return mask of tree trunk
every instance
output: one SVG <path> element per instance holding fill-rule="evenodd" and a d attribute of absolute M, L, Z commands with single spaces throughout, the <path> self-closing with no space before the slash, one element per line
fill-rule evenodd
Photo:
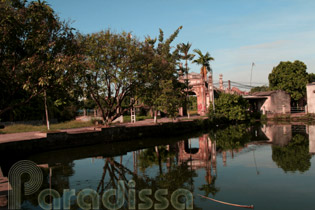
<path fill-rule="evenodd" d="M 156 125 L 157 121 L 157 110 L 154 110 L 154 122 Z"/>
<path fill-rule="evenodd" d="M 45 110 L 46 120 L 47 130 L 50 130 L 49 118 L 47 104 L 47 100 L 46 89 L 44 92 L 44 100 Z"/>
<path fill-rule="evenodd" d="M 185 62 L 186 69 L 186 73 L 185 71 L 186 75 L 186 79 L 187 83 L 186 86 L 187 84 L 186 95 L 186 111 L 188 118 L 190 118 L 189 107 L 189 101 L 188 86 L 189 85 L 188 78 L 188 63 L 186 58 L 186 64 Z"/>
<path fill-rule="evenodd" d="M 158 146 L 155 146 L 155 149 L 158 160 L 159 166 L 160 175 L 164 174 L 163 173 L 162 166 L 162 162 L 159 150 Z"/>

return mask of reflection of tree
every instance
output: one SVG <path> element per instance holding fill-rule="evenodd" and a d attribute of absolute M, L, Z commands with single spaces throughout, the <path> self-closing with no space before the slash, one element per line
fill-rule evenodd
<path fill-rule="evenodd" d="M 214 197 L 220 190 L 220 188 L 216 187 L 215 184 L 217 178 L 218 177 L 214 176 L 211 181 L 212 182 L 203 185 L 198 189 L 205 192 L 205 196 L 209 197 L 207 196 L 210 194 L 212 194 Z"/>
<path fill-rule="evenodd" d="M 105 164 L 104 164 L 102 177 L 99 184 L 97 188 L 97 191 L 101 196 L 106 190 L 111 189 L 118 189 L 118 182 L 122 180 L 124 182 L 124 186 L 126 190 L 124 193 L 124 198 L 128 203 L 128 192 L 129 188 L 128 183 L 129 181 L 126 175 L 130 175 L 135 176 L 133 172 L 129 169 L 122 165 L 122 155 L 120 158 L 120 163 L 119 163 L 112 158 L 106 158 L 105 160 Z M 106 178 L 107 173 L 109 178 L 107 180 Z"/>
<path fill-rule="evenodd" d="M 57 164 L 53 166 L 41 167 L 43 174 L 44 180 L 43 178 L 43 183 L 37 193 L 32 194 L 27 196 L 22 193 L 22 202 L 27 201 L 31 203 L 32 205 L 37 206 L 38 204 L 38 197 L 39 193 L 45 189 L 53 189 L 57 191 L 62 198 L 63 194 L 63 190 L 65 189 L 69 189 L 70 188 L 69 181 L 69 177 L 73 175 L 74 173 L 73 166 L 74 168 L 74 163 L 72 162 L 67 162 L 69 163 L 61 164 Z M 29 177 L 23 175 L 22 178 L 22 182 L 25 182 L 29 180 Z M 24 186 L 24 184 L 21 185 Z"/>
<path fill-rule="evenodd" d="M 155 179 L 156 184 L 161 188 L 165 189 L 169 189 L 171 192 L 176 190 L 179 188 L 185 188 L 190 189 L 191 179 L 192 177 L 196 177 L 197 175 L 195 171 L 190 169 L 191 168 L 185 162 L 184 164 L 173 166 L 171 170 L 168 172 L 164 174 L 157 176 Z"/>
<path fill-rule="evenodd" d="M 97 192 L 101 195 L 108 189 L 117 189 L 118 185 L 118 181 L 123 181 L 125 186 L 126 191 L 124 195 L 125 202 L 128 202 L 128 192 L 129 188 L 128 183 L 131 179 L 135 181 L 136 184 L 135 189 L 138 192 L 144 189 L 151 189 L 153 193 L 150 197 L 155 203 L 160 201 L 155 201 L 154 192 L 160 189 L 168 189 L 168 195 L 165 197 L 170 201 L 172 193 L 176 190 L 180 188 L 188 189 L 189 183 L 190 178 L 197 176 L 195 172 L 190 170 L 187 164 L 176 165 L 174 161 L 169 160 L 175 158 L 174 152 L 169 152 L 165 146 L 160 146 L 155 148 L 150 148 L 142 151 L 142 153 L 138 155 L 138 160 L 142 171 L 145 172 L 146 168 L 150 167 L 154 165 L 158 165 L 162 168 L 163 163 L 169 163 L 174 162 L 169 166 L 168 170 L 163 173 L 159 173 L 153 177 L 149 177 L 145 175 L 140 176 L 129 169 L 122 164 L 122 158 L 120 163 L 116 161 L 112 158 L 105 158 L 105 163 L 103 169 L 103 173 L 100 181 L 97 188 Z M 138 205 L 141 201 L 136 198 L 136 202 Z M 193 209 L 198 209 L 195 205 Z M 124 206 L 123 209 L 127 208 L 127 206 Z M 111 200 L 114 202 L 116 200 Z M 168 207 L 171 208 L 171 205 Z"/>
<path fill-rule="evenodd" d="M 211 193 L 214 197 L 220 190 L 219 188 L 215 186 L 216 178 L 217 180 L 216 167 L 216 141 L 212 141 L 211 146 L 211 161 L 207 162 L 206 167 L 206 174 L 205 178 L 206 180 L 206 184 L 204 184 L 198 189 L 205 192 L 205 196 L 207 196 Z M 213 176 L 212 172 L 212 168 L 215 174 Z"/>
<path fill-rule="evenodd" d="M 250 142 L 250 135 L 247 129 L 247 125 L 241 124 L 243 125 L 231 125 L 228 127 L 224 129 L 217 130 L 214 134 L 210 132 L 210 135 L 212 139 L 216 139 L 217 149 L 223 151 L 232 149 L 237 149 L 243 147 L 246 143 Z"/>
<path fill-rule="evenodd" d="M 139 165 L 140 171 L 144 172 L 146 169 L 155 165 L 157 165 L 159 166 L 160 174 L 162 173 L 162 168 L 161 164 L 162 162 L 166 162 L 169 158 L 170 159 L 174 158 L 175 154 L 174 152 L 170 151 L 167 150 L 166 146 L 157 146 L 155 147 L 146 149 L 140 153 L 139 158 Z"/>
<path fill-rule="evenodd" d="M 306 136 L 300 134 L 296 134 L 289 143 L 289 144 L 283 147 L 274 145 L 272 147 L 272 158 L 274 162 L 286 172 L 290 171 L 293 172 L 298 171 L 303 172 L 308 171 L 311 165 L 311 161 L 310 163 L 311 156 L 309 153 L 309 142 Z"/>
<path fill-rule="evenodd" d="M 168 194 L 167 199 L 170 200 L 171 198 L 171 194 L 176 190 L 181 188 L 189 190 L 193 193 L 193 189 L 191 187 L 193 184 L 193 180 L 192 178 L 197 176 L 196 172 L 185 162 L 178 165 L 175 157 L 175 153 L 172 149 L 168 149 L 164 146 L 159 146 L 155 148 L 149 148 L 142 151 L 139 156 L 139 166 L 141 171 L 145 174 L 146 169 L 153 166 L 159 166 L 161 172 L 162 163 L 167 163 L 168 170 L 163 173 L 160 173 L 153 177 L 149 177 L 145 176 L 141 178 L 139 176 L 137 181 L 136 181 L 138 189 L 152 189 L 153 192 L 159 189 L 168 189 Z M 200 209 L 194 205 L 194 209 Z"/>

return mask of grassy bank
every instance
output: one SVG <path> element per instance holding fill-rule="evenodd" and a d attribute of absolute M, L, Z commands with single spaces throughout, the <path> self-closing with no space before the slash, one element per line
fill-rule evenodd
<path fill-rule="evenodd" d="M 3 129 L 0 130 L 0 134 L 17 133 L 24 132 L 39 131 L 43 132 L 47 132 L 47 128 L 46 125 L 41 125 L 37 126 L 33 125 L 18 124 L 16 125 L 11 125 L 7 126 Z M 69 121 L 50 125 L 50 129 L 51 131 L 65 129 L 76 128 L 92 126 L 93 124 L 89 121 L 85 122 L 73 120 L 74 121 Z"/>
<path fill-rule="evenodd" d="M 300 115 L 290 114 L 275 114 L 273 115 L 262 115 L 261 120 L 264 122 L 270 121 L 273 122 L 301 122 L 310 124 L 314 124 L 315 122 L 315 115 L 313 114 L 304 114 Z"/>
<path fill-rule="evenodd" d="M 136 121 L 141 121 L 147 119 L 152 119 L 152 117 L 148 116 L 137 116 L 136 114 Z M 124 122 L 131 122 L 131 116 L 129 115 L 125 116 L 123 116 L 124 120 Z"/>

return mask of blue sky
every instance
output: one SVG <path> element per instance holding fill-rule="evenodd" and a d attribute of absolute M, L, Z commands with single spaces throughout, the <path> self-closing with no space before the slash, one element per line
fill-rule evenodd
<path fill-rule="evenodd" d="M 308 67 L 308 72 L 315 72 L 315 0 L 309 0 L 193 0 L 75 0 L 49 0 L 47 1 L 62 20 L 72 20 L 72 26 L 82 33 L 91 33 L 110 28 L 116 32 L 127 31 L 142 39 L 147 35 L 154 37 L 158 36 L 159 28 L 163 29 L 167 37 L 182 24 L 183 28 L 174 44 L 190 41 L 193 49 L 197 48 L 204 52 L 208 51 L 215 60 L 211 63 L 216 81 L 218 81 L 219 74 L 223 73 L 223 79 L 245 83 L 249 83 L 250 77 L 251 63 L 255 63 L 252 79 L 253 84 L 259 84 L 268 83 L 268 75 L 274 66 L 278 65 L 280 61 L 287 61 L 302 60 Z M 190 64 L 191 71 L 199 72 L 200 66 Z"/>

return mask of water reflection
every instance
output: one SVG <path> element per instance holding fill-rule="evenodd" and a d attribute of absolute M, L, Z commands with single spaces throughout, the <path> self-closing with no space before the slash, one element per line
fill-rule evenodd
<path fill-rule="evenodd" d="M 208 209 L 209 205 L 214 209 L 225 209 L 225 207 L 198 198 L 197 193 L 223 200 L 238 203 L 259 204 L 265 208 L 259 207 L 254 209 L 273 209 L 269 206 L 265 207 L 266 200 L 262 199 L 262 195 L 270 191 L 264 189 L 272 182 L 276 187 L 278 183 L 289 178 L 285 176 L 289 172 L 301 172 L 293 175 L 305 174 L 311 170 L 315 143 L 315 126 L 295 125 L 276 125 L 268 124 L 259 126 L 236 125 L 216 129 L 204 134 L 200 134 L 196 137 L 182 137 L 175 139 L 164 140 L 163 144 L 145 140 L 141 141 L 141 148 L 139 141 L 116 145 L 112 147 L 102 145 L 33 155 L 26 158 L 38 163 L 44 174 L 44 182 L 39 192 L 44 189 L 53 189 L 57 191 L 62 199 L 64 189 L 75 189 L 77 193 L 81 190 L 86 188 L 93 189 L 100 195 L 110 189 L 117 189 L 119 181 L 123 181 L 126 191 L 123 196 L 126 202 L 122 209 L 128 209 L 130 180 L 134 180 L 136 184 L 134 188 L 137 193 L 144 189 L 152 189 L 152 195 L 148 197 L 155 203 L 160 203 L 154 196 L 154 192 L 160 189 L 168 189 L 168 194 L 164 197 L 170 200 L 172 192 L 180 188 L 188 190 L 195 195 L 194 209 Z M 28 209 L 38 208 L 38 193 L 30 196 L 22 196 L 23 208 Z M 75 195 L 71 200 L 71 209 L 79 209 Z M 311 191 L 308 184 L 299 190 Z M 291 183 L 299 183 L 304 179 L 299 178 Z M 2 177 L 7 176 L 8 170 L 4 170 Z M 307 174 L 310 178 L 315 179 L 315 174 Z M 144 202 L 137 197 L 136 204 Z M 54 198 L 48 198 L 47 202 L 52 202 Z M 288 190 L 281 193 L 294 193 Z M 6 169 L 10 167 L 0 164 Z M 247 185 L 251 180 L 253 185 Z M 281 187 L 286 188 L 287 183 Z M 29 178 L 24 177 L 24 182 Z M 112 202 L 117 201 L 112 197 Z M 254 192 L 250 190 L 253 186 Z M 170 204 L 169 209 L 173 209 Z M 240 196 L 235 195 L 239 192 Z"/>
<path fill-rule="evenodd" d="M 309 142 L 306 135 L 299 134 L 295 134 L 292 139 L 293 140 L 289 141 L 287 145 L 283 146 L 273 145 L 272 148 L 272 158 L 274 162 L 286 172 L 293 172 L 297 171 L 304 172 L 309 170 L 311 165 L 311 155 L 309 152 Z"/>

